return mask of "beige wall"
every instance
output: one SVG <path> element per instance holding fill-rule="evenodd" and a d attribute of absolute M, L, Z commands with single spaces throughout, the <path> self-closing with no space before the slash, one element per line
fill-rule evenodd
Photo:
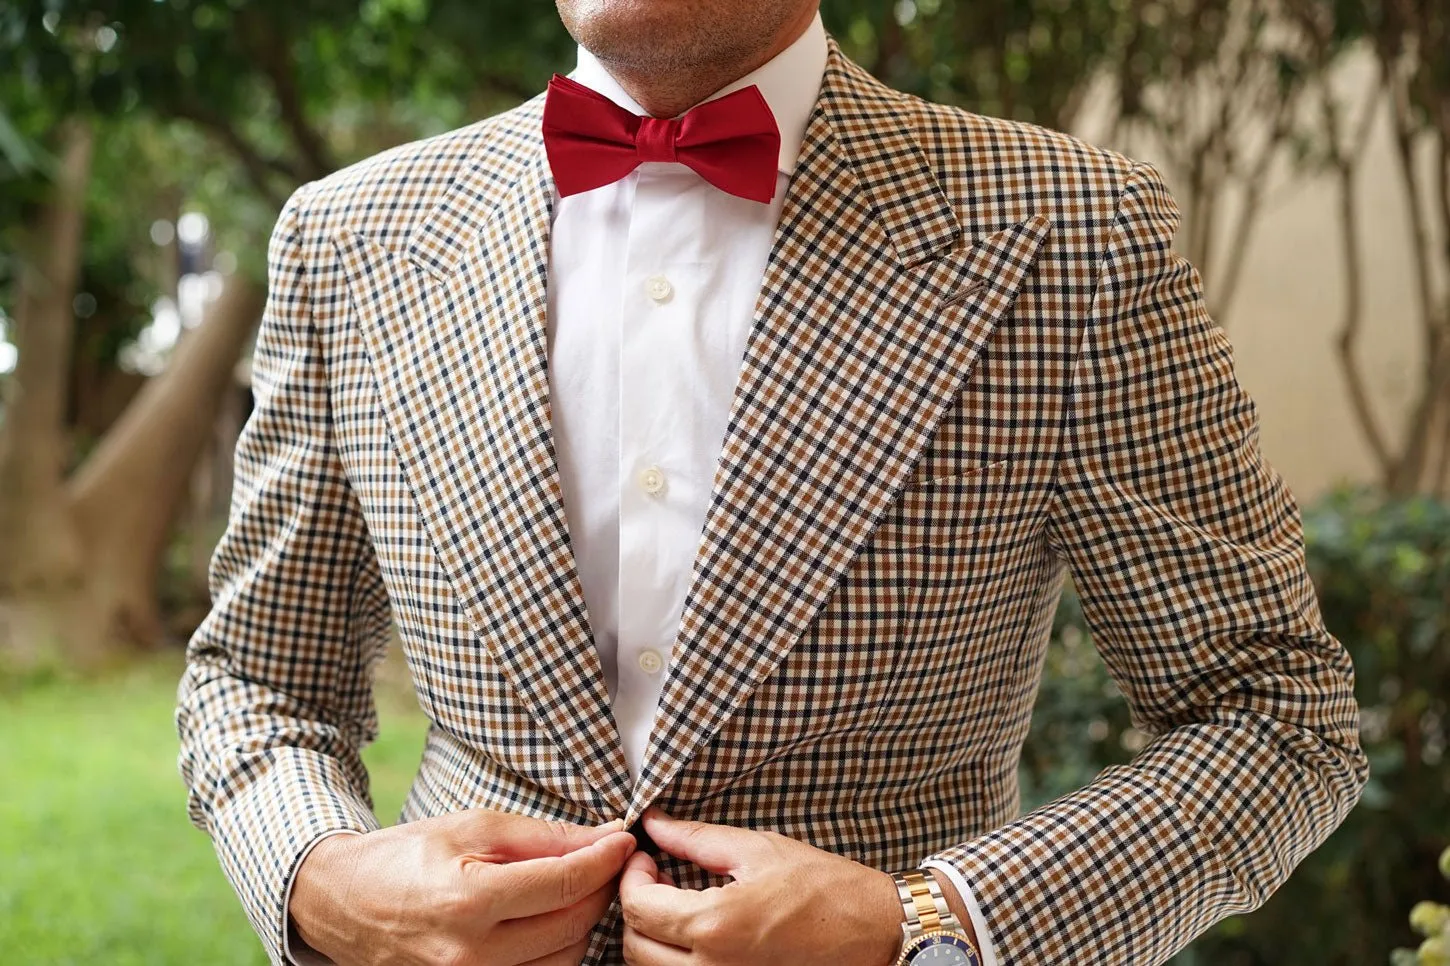
<path fill-rule="evenodd" d="M 1350 408 L 1335 348 L 1344 305 L 1338 191 L 1330 178 L 1295 176 L 1286 171 L 1277 176 L 1250 247 L 1244 279 L 1224 322 L 1235 347 L 1239 379 L 1259 403 L 1263 450 L 1303 502 L 1340 481 L 1374 482 L 1378 469 Z M 1403 195 L 1387 119 L 1382 112 L 1360 178 L 1362 239 L 1366 294 L 1359 358 L 1383 425 L 1398 432 L 1418 384 L 1410 378 L 1422 361 Z M 1371 80 L 1366 59 L 1349 63 L 1340 78 L 1347 90 L 1365 90 Z M 1152 143 L 1111 145 L 1160 166 L 1172 185 L 1174 174 Z M 1078 130 L 1084 136 L 1101 142 L 1101 113 L 1088 110 Z"/>

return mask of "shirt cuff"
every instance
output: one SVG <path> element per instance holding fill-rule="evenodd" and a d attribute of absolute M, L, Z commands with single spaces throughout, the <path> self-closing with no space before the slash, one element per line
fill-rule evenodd
<path fill-rule="evenodd" d="M 334 966 L 331 960 L 307 946 L 296 933 L 290 914 L 290 901 L 296 877 L 295 870 L 301 868 L 302 864 L 313 849 L 322 841 L 336 835 L 361 835 L 358 831 L 350 829 L 336 829 L 319 835 L 305 847 L 296 860 L 293 874 L 289 879 L 286 886 L 283 909 L 287 924 L 284 934 L 283 950 L 286 962 L 295 966 Z"/>
<path fill-rule="evenodd" d="M 967 908 L 982 960 L 983 966 L 1000 966 L 994 946 L 983 915 L 974 893 L 959 870 L 950 864 L 939 860 L 928 860 L 921 864 L 921 869 L 929 869 L 946 877 L 954 887 Z"/>

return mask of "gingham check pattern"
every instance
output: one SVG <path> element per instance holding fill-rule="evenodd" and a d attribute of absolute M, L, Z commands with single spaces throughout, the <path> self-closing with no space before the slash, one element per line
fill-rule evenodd
<path fill-rule="evenodd" d="M 931 105 L 881 87 L 834 46 L 770 258 L 644 773 L 633 788 L 612 720 L 569 542 L 551 440 L 544 309 L 552 189 L 538 131 L 541 100 L 444 136 L 398 148 L 297 191 L 271 241 L 271 294 L 254 361 L 257 407 L 239 443 L 232 519 L 213 561 L 214 609 L 193 638 L 178 714 L 192 819 L 211 833 L 225 869 L 274 960 L 282 955 L 285 887 L 301 850 L 324 830 L 376 828 L 357 749 L 375 733 L 369 674 L 394 617 L 432 731 L 403 819 L 479 805 L 580 822 L 636 816 L 652 801 L 681 816 L 779 831 L 886 870 L 936 856 L 955 863 L 975 888 L 1004 964 L 1158 964 L 1217 918 L 1258 904 L 1352 807 L 1365 776 L 1348 656 L 1322 625 L 1304 565 L 1297 511 L 1281 480 L 1259 457 L 1255 410 L 1234 379 L 1230 346 L 1206 314 L 1197 274 L 1171 250 L 1178 214 L 1154 170 L 1050 132 Z M 1087 789 L 1019 819 L 1016 774 L 1059 587 L 1072 571 L 1100 649 L 1152 743 L 1130 766 L 1108 770 Z M 588 964 L 621 963 L 617 907 L 595 933 Z M 686 887 L 711 878 L 670 859 L 664 865 Z"/>

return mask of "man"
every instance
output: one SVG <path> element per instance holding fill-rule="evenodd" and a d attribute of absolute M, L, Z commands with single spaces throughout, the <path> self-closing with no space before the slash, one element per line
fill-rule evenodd
<path fill-rule="evenodd" d="M 255 354 L 256 409 L 240 441 L 233 517 L 213 561 L 214 610 L 194 636 L 178 714 L 191 804 L 275 962 L 876 966 L 892 963 L 1159 964 L 1218 918 L 1258 906 L 1354 804 L 1365 776 L 1348 657 L 1320 623 L 1292 498 L 1258 452 L 1255 410 L 1234 379 L 1230 347 L 1206 313 L 1196 273 L 1171 248 L 1178 213 L 1153 169 L 1060 135 L 921 102 L 884 88 L 843 57 L 821 26 L 812 0 L 558 0 L 580 50 L 577 71 L 519 109 L 366 161 L 296 192 L 272 236 L 270 300 Z M 1018 818 L 1015 773 L 1061 582 L 1071 572 L 1099 648 L 1151 742 L 1129 766 L 1109 769 L 1082 791 Z M 400 826 L 379 830 L 358 749 L 375 733 L 369 672 L 395 622 L 431 731 Z"/>

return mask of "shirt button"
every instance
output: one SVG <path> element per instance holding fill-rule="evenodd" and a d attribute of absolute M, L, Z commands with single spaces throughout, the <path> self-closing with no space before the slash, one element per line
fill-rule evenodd
<path fill-rule="evenodd" d="M 659 673 L 663 667 L 663 658 L 656 650 L 648 649 L 640 653 L 637 664 L 644 673 L 652 675 Z"/>
<path fill-rule="evenodd" d="M 657 303 L 665 303 L 673 293 L 673 286 L 667 278 L 661 275 L 656 275 L 648 279 L 646 283 L 646 290 L 650 299 Z"/>
<path fill-rule="evenodd" d="M 652 496 L 659 495 L 665 488 L 665 478 L 663 472 L 656 466 L 652 466 L 643 470 L 639 476 L 639 484 L 643 491 Z"/>

